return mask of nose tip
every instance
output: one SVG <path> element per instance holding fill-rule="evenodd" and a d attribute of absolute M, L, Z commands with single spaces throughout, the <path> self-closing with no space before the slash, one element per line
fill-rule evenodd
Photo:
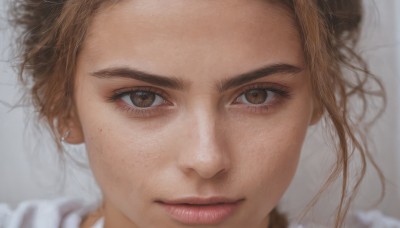
<path fill-rule="evenodd" d="M 213 148 L 207 147 L 202 149 L 197 148 L 187 159 L 183 167 L 186 173 L 191 172 L 196 174 L 203 179 L 212 179 L 212 178 L 228 171 L 229 166 L 229 162 L 225 155 L 223 151 L 218 151 Z"/>
<path fill-rule="evenodd" d="M 210 179 L 223 173 L 226 173 L 230 168 L 230 155 L 226 145 L 224 133 L 223 133 L 215 122 L 207 120 L 209 121 L 197 121 L 197 124 L 190 125 L 188 137 L 187 141 L 183 142 L 185 149 L 180 153 L 179 166 L 184 173 L 194 173 L 203 179 Z"/>

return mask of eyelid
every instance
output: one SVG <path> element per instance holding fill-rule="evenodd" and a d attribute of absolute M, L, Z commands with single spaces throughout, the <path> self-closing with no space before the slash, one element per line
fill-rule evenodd
<path fill-rule="evenodd" d="M 135 87 L 131 87 L 114 90 L 112 96 L 108 97 L 108 101 L 116 104 L 116 108 L 127 113 L 129 117 L 134 118 L 148 118 L 157 116 L 167 111 L 169 107 L 173 106 L 174 104 L 169 97 L 163 90 L 156 88 L 148 86 L 137 86 Z M 151 92 L 163 99 L 163 104 L 152 107 L 148 107 L 144 108 L 136 107 L 129 104 L 122 100 L 122 96 L 128 96 L 129 94 L 138 91 L 142 91 Z"/>
<path fill-rule="evenodd" d="M 291 92 L 290 88 L 283 85 L 269 82 L 260 82 L 247 85 L 239 89 L 234 93 L 235 95 L 232 101 L 227 104 L 229 108 L 233 108 L 239 110 L 245 111 L 246 113 L 261 114 L 268 114 L 271 110 L 269 109 L 275 110 L 275 108 L 282 104 L 287 100 L 291 98 Z M 237 102 L 240 97 L 245 95 L 245 93 L 250 91 L 254 89 L 260 89 L 267 90 L 270 92 L 274 93 L 273 100 L 263 104 L 248 104 L 241 102 Z"/>
<path fill-rule="evenodd" d="M 163 90 L 148 86 L 135 86 L 137 87 L 133 87 L 118 89 L 113 91 L 112 94 L 113 94 L 110 98 L 111 101 L 114 101 L 129 93 L 134 92 L 141 91 L 150 92 L 154 93 L 162 98 L 166 101 L 172 104 L 170 96 L 165 92 Z"/>
<path fill-rule="evenodd" d="M 247 85 L 235 91 L 235 94 L 239 94 L 234 97 L 233 101 L 235 100 L 242 95 L 250 90 L 255 89 L 264 89 L 277 93 L 277 95 L 284 97 L 290 97 L 291 95 L 289 88 L 280 84 L 267 82 L 261 82 L 256 83 L 253 83 L 249 85 Z"/>

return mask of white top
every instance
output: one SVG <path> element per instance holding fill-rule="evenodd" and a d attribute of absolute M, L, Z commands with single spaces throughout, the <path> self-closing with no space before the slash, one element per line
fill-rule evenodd
<path fill-rule="evenodd" d="M 0 204 L 0 228 L 79 228 L 82 220 L 87 214 L 96 209 L 99 206 L 95 204 L 88 204 L 81 200 L 68 198 L 61 198 L 61 199 L 42 201 L 35 201 L 25 202 L 21 204 L 13 211 L 7 206 L 3 204 Z M 347 227 L 356 228 L 400 228 L 400 220 L 398 220 L 384 216 L 380 211 L 371 211 L 369 212 L 361 212 L 355 213 L 349 216 Z M 296 225 L 292 224 L 290 228 L 321 228 L 321 226 L 315 225 Z M 103 228 L 104 220 L 100 218 L 92 228 Z"/>
<path fill-rule="evenodd" d="M 24 202 L 22 203 L 13 211 L 6 205 L 0 203 L 0 228 L 79 228 L 82 220 L 89 212 L 93 211 L 97 208 L 97 204 L 88 204 L 81 200 L 68 198 L 61 198 L 54 200 L 48 200 Z M 103 221 L 99 220 L 92 228 L 103 228 Z"/>

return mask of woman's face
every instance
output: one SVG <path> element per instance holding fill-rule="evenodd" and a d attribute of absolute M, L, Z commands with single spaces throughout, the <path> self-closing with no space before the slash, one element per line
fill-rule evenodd
<path fill-rule="evenodd" d="M 300 38 L 293 19 L 281 8 L 266 1 L 252 0 L 227 0 L 209 1 L 187 0 L 138 0 L 121 2 L 103 9 L 94 17 L 78 60 L 75 87 L 76 112 L 80 126 L 75 134 L 83 133 L 92 169 L 104 196 L 106 226 L 112 227 L 206 227 L 267 227 L 269 212 L 275 207 L 287 188 L 294 174 L 307 128 L 312 121 L 313 106 L 309 78 L 306 69 Z"/>

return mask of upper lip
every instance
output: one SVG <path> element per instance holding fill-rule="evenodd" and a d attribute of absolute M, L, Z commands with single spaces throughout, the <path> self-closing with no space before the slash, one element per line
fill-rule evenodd
<path fill-rule="evenodd" d="M 223 197 L 209 197 L 205 198 L 199 197 L 188 197 L 184 198 L 169 200 L 157 200 L 156 202 L 162 203 L 165 204 L 172 204 L 170 205 L 177 204 L 184 204 L 199 205 L 203 205 L 222 204 L 234 204 L 244 200 L 245 199 L 235 199 Z"/>

